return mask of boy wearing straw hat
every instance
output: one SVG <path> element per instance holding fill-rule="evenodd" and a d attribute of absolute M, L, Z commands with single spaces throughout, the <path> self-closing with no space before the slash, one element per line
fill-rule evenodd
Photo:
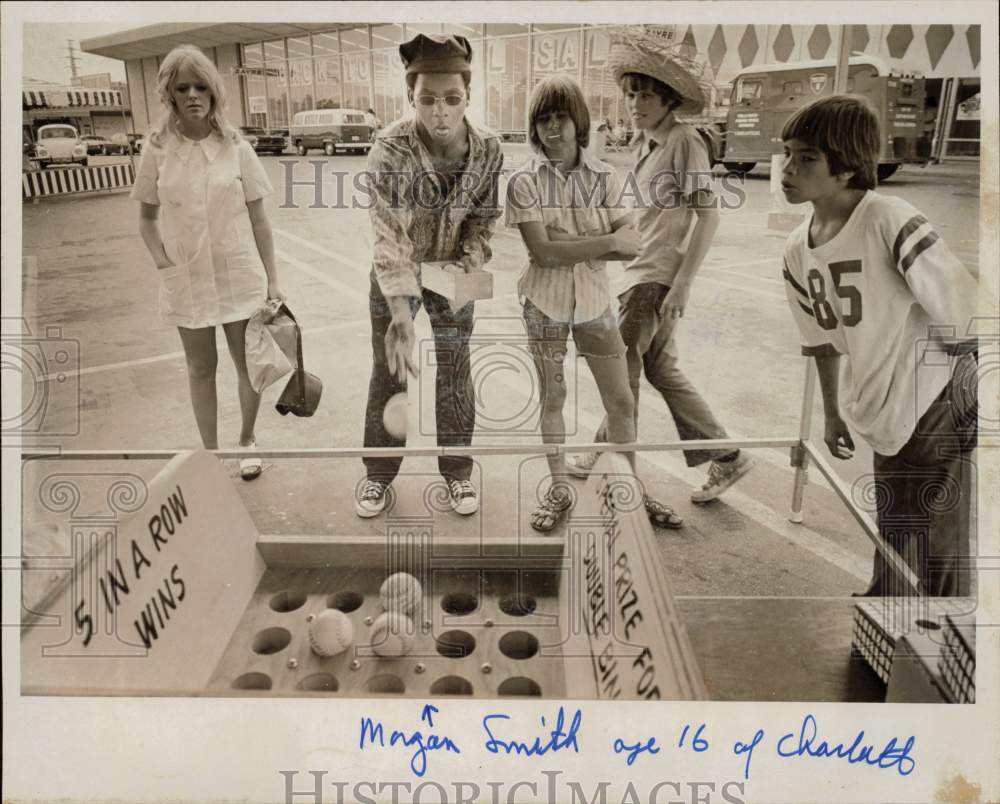
<path fill-rule="evenodd" d="M 642 253 L 627 265 L 619 295 L 619 326 L 627 348 L 629 378 L 638 414 L 639 379 L 644 370 L 646 378 L 663 396 L 682 440 L 725 439 L 728 434 L 679 367 L 675 332 L 686 307 L 693 280 L 707 252 L 720 220 L 711 188 L 711 163 L 698 131 L 677 119 L 677 114 L 696 115 L 705 107 L 711 81 L 704 64 L 685 54 L 680 47 L 667 47 L 651 36 L 630 32 L 628 38 L 613 43 L 608 60 L 637 133 L 631 145 L 636 159 L 633 175 L 637 223 L 642 239 Z M 706 482 L 691 495 L 696 504 L 712 501 L 750 470 L 754 462 L 738 450 L 699 449 L 683 451 L 689 467 L 711 461 Z M 598 455 L 591 453 L 570 459 L 568 469 L 575 476 L 587 476 Z M 594 439 L 606 441 L 606 419 Z"/>

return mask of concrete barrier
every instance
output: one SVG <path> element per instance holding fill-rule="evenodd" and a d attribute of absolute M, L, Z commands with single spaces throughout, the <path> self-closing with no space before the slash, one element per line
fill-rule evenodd
<path fill-rule="evenodd" d="M 36 201 L 41 197 L 115 190 L 131 187 L 134 182 L 134 172 L 130 163 L 77 168 L 51 169 L 22 173 L 22 199 Z"/>

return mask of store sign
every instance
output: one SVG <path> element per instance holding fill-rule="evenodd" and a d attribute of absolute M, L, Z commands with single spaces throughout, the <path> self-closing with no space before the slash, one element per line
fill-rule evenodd
<path fill-rule="evenodd" d="M 580 41 L 578 32 L 571 32 L 550 34 L 534 37 L 534 58 L 533 65 L 535 74 L 541 74 L 553 72 L 574 72 L 579 69 L 580 61 Z"/>
<path fill-rule="evenodd" d="M 487 41 L 487 67 L 488 71 L 502 73 L 505 71 L 505 57 L 506 49 L 504 40 L 498 41 Z"/>
<path fill-rule="evenodd" d="M 251 96 L 249 99 L 249 110 L 251 114 L 266 114 L 266 100 L 264 96 Z"/>
<path fill-rule="evenodd" d="M 289 62 L 289 73 L 290 85 L 293 87 L 309 87 L 312 83 L 312 79 L 311 60 L 307 59 Z"/>
<path fill-rule="evenodd" d="M 338 85 L 340 80 L 339 71 L 339 60 L 336 58 L 328 59 L 317 59 L 315 63 L 316 69 L 316 84 L 328 84 Z"/>
<path fill-rule="evenodd" d="M 587 66 L 590 67 L 600 68 L 606 63 L 610 47 L 610 37 L 605 31 L 595 30 L 590 30 L 586 32 L 588 37 L 587 62 Z"/>
<path fill-rule="evenodd" d="M 343 55 L 344 81 L 348 83 L 364 83 L 370 81 L 370 63 L 368 53 Z"/>

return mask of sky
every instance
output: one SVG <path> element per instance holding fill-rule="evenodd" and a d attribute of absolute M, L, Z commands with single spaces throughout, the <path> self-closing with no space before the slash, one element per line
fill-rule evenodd
<path fill-rule="evenodd" d="M 78 74 L 110 73 L 113 80 L 125 81 L 124 62 L 84 53 L 79 50 L 79 41 L 127 29 L 135 26 L 104 23 L 25 23 L 23 31 L 23 77 L 69 85 L 71 76 L 68 55 L 67 39 L 71 39 L 78 58 L 77 67 Z"/>

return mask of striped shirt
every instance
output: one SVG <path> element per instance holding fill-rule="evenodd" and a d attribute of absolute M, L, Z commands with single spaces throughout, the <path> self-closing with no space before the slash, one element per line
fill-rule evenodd
<path fill-rule="evenodd" d="M 882 455 L 894 455 L 909 441 L 917 422 L 949 381 L 952 358 L 945 351 L 940 336 L 967 337 L 976 305 L 977 286 L 974 276 L 959 262 L 923 215 L 905 200 L 868 191 L 841 230 L 828 242 L 814 248 L 809 246 L 809 220 L 792 232 L 785 247 L 783 273 L 788 301 L 801 335 L 803 355 L 841 354 L 845 356 L 840 388 L 842 413 L 846 421 Z"/>
<path fill-rule="evenodd" d="M 565 175 L 542 154 L 537 152 L 511 177 L 507 187 L 506 225 L 512 227 L 522 223 L 536 221 L 574 235 L 597 236 L 611 233 L 618 221 L 629 215 L 629 210 L 621 206 L 622 184 L 613 168 L 581 149 L 577 167 Z M 605 261 L 594 259 L 550 267 L 538 266 L 529 253 L 529 260 L 518 281 L 518 293 L 522 300 L 528 299 L 551 319 L 567 323 L 580 323 L 593 320 L 603 315 L 610 305 L 609 281 Z"/>
<path fill-rule="evenodd" d="M 708 203 L 712 200 L 704 194 L 712 185 L 711 165 L 706 147 L 696 129 L 686 123 L 665 121 L 652 132 L 640 131 L 631 144 L 637 163 L 625 186 L 625 199 L 637 209 L 637 227 L 642 239 L 642 254 L 626 266 L 622 279 L 616 283 L 615 292 L 620 295 L 638 284 L 654 282 L 668 286 L 672 284 L 686 253 L 687 241 L 694 223 L 694 211 L 691 205 L 691 196 L 702 189 L 701 203 Z M 656 147 L 650 149 L 649 142 L 656 142 Z"/>
<path fill-rule="evenodd" d="M 482 268 L 493 256 L 488 244 L 501 213 L 498 197 L 498 184 L 503 161 L 500 136 L 466 121 L 469 140 L 469 155 L 460 170 L 446 176 L 435 171 L 430 155 L 417 133 L 415 119 L 399 120 L 378 134 L 368 157 L 368 177 L 373 196 L 370 214 L 373 227 L 373 271 L 384 296 L 421 296 L 420 262 L 452 261 L 463 265 L 467 271 Z"/>

